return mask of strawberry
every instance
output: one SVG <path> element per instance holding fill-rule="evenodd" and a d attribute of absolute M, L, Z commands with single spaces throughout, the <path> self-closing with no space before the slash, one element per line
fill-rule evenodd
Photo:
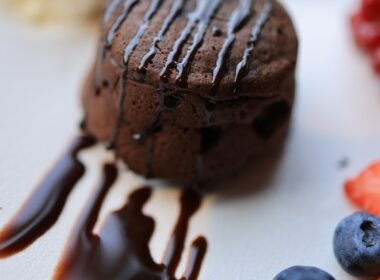
<path fill-rule="evenodd" d="M 363 0 L 361 8 L 361 11 L 366 20 L 372 21 L 376 20 L 380 20 L 380 0 Z"/>
<path fill-rule="evenodd" d="M 352 16 L 351 20 L 351 24 L 354 35 L 355 40 L 359 46 L 367 50 L 372 51 L 380 46 L 380 21 L 369 21 L 365 20 L 365 19 L 361 13 L 359 13 Z"/>
<path fill-rule="evenodd" d="M 350 180 L 345 183 L 344 190 L 347 197 L 352 203 L 361 209 L 375 215 L 380 216 L 380 160 L 371 165 L 365 170 L 356 178 Z"/>

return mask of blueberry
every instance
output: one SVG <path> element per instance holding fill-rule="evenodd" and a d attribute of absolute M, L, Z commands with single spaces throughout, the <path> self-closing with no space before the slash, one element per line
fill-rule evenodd
<path fill-rule="evenodd" d="M 295 266 L 287 269 L 282 272 L 275 277 L 274 280 L 335 280 L 331 275 L 324 271 L 320 269 L 313 267 L 299 266 Z"/>
<path fill-rule="evenodd" d="M 338 226 L 335 232 L 334 239 L 334 250 L 336 258 L 342 267 L 349 273 L 355 276 L 362 277 L 380 277 L 380 219 L 366 213 L 356 213 L 343 220 Z"/>

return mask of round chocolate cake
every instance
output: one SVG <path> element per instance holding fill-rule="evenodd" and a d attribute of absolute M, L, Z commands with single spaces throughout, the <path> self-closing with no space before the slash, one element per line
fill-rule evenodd
<path fill-rule="evenodd" d="M 186 184 L 212 184 L 237 172 L 258 155 L 267 153 L 282 144 L 287 134 L 295 92 L 295 71 L 298 45 L 297 38 L 292 22 L 284 8 L 276 1 L 262 0 L 110 0 L 105 9 L 97 60 L 86 83 L 82 98 L 86 116 L 84 126 L 86 132 L 107 143 L 115 152 L 117 156 L 125 161 L 130 169 L 145 176 L 177 181 Z"/>

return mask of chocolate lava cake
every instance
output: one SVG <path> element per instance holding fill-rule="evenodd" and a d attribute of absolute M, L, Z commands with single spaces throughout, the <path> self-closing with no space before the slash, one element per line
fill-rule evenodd
<path fill-rule="evenodd" d="M 267 153 L 281 145 L 286 137 L 295 94 L 295 72 L 298 46 L 297 37 L 290 17 L 278 2 L 267 0 L 110 0 L 105 9 L 97 60 L 86 82 L 82 97 L 85 114 L 84 128 L 86 132 L 107 143 L 115 152 L 117 156 L 126 162 L 130 169 L 149 178 L 159 178 L 189 184 L 210 185 L 238 172 L 249 162 L 259 155 Z"/>

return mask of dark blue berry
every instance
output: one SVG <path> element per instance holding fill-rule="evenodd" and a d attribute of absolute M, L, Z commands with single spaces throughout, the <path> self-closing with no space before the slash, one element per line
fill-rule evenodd
<path fill-rule="evenodd" d="M 287 269 L 282 272 L 275 277 L 274 280 L 336 280 L 331 275 L 324 271 L 320 269 L 313 267 L 299 266 L 295 266 Z"/>
<path fill-rule="evenodd" d="M 355 276 L 362 277 L 380 277 L 380 219 L 366 213 L 356 213 L 343 220 L 338 226 L 335 232 L 334 239 L 334 250 L 336 258 L 342 267 L 349 273 Z"/>

